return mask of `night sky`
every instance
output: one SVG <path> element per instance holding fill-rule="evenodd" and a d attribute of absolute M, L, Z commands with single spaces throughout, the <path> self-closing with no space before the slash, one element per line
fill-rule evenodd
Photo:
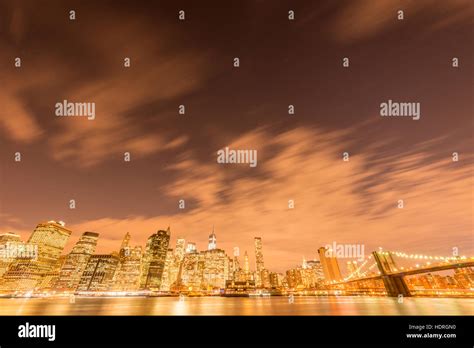
<path fill-rule="evenodd" d="M 98 252 L 117 250 L 126 231 L 132 234 L 132 244 L 143 244 L 152 233 L 171 226 L 172 247 L 177 236 L 196 243 L 199 249 L 207 248 L 207 238 L 214 224 L 218 245 L 231 255 L 234 245 L 248 251 L 253 261 L 253 237 L 262 236 L 266 268 L 282 271 L 306 259 L 317 258 L 317 248 L 334 242 L 364 244 L 367 254 L 380 246 L 388 250 L 451 256 L 453 246 L 463 255 L 473 256 L 473 113 L 473 40 L 474 4 L 471 0 L 441 1 L 422 0 L 388 1 L 170 1 L 166 2 L 130 1 L 0 1 L 0 233 L 16 232 L 26 240 L 39 222 L 62 219 L 73 232 L 68 250 L 85 230 L 100 233 Z M 258 150 L 258 167 L 216 163 L 217 151 L 226 147 Z M 415 121 L 408 117 L 380 117 L 380 103 L 390 100 L 421 103 L 421 120 Z M 96 118 L 55 116 L 55 103 L 64 101 L 96 103 Z M 185 21 L 178 20 L 178 10 L 185 10 Z M 186 115 L 177 114 L 180 104 L 185 105 Z M 76 10 L 76 20 L 69 20 L 69 10 Z M 288 20 L 288 10 L 295 11 L 295 21 Z M 404 10 L 404 20 L 397 20 L 397 10 Z M 459 58 L 459 68 L 452 67 L 452 57 Z M 124 151 L 131 153 L 131 162 L 124 162 Z M 348 163 L 342 160 L 343 151 L 351 154 Z M 131 58 L 131 67 L 124 67 L 124 57 Z M 459 152 L 459 161 L 452 162 L 452 152 Z M 69 199 L 76 200 L 76 209 L 69 209 Z M 185 209 L 178 209 L 178 200 L 185 199 Z M 240 58 L 240 68 L 233 67 L 234 57 Z M 15 152 L 21 152 L 21 162 L 14 162 Z M 21 57 L 21 68 L 15 67 L 15 57 Z M 288 115 L 289 104 L 295 107 L 295 115 Z M 344 56 L 350 59 L 349 67 L 342 66 Z M 399 199 L 404 199 L 404 209 L 396 207 Z M 289 210 L 287 201 L 294 200 L 296 206 Z"/>

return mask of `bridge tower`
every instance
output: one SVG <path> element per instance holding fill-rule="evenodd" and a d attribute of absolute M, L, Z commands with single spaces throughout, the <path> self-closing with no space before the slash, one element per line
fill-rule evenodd
<path fill-rule="evenodd" d="M 407 297 L 411 296 L 409 289 L 405 281 L 401 275 L 391 274 L 396 269 L 396 265 L 394 261 L 390 252 L 385 252 L 383 253 L 375 251 L 372 254 L 379 270 L 381 275 L 382 280 L 389 296 L 392 297 L 397 297 L 400 295 Z"/>

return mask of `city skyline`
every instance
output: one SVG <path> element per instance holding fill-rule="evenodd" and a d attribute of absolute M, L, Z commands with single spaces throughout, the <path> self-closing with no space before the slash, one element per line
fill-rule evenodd
<path fill-rule="evenodd" d="M 174 248 L 170 244 L 171 228 L 161 229 L 149 236 L 145 246 L 132 245 L 130 232 L 125 233 L 119 249 L 109 254 L 96 253 L 97 243 L 100 237 L 99 233 L 89 231 L 83 232 L 71 251 L 65 254 L 63 249 L 72 233 L 64 222 L 52 220 L 38 224 L 26 242 L 21 241 L 19 236 L 12 233 L 0 234 L 0 295 L 16 296 L 75 294 L 81 295 L 98 294 L 109 296 L 124 295 L 173 296 L 185 294 L 189 296 L 217 295 L 231 297 L 253 296 L 312 295 L 360 295 L 397 297 L 426 296 L 471 296 L 474 283 L 474 257 L 459 255 L 455 249 L 452 256 L 432 256 L 421 254 L 410 255 L 400 251 L 374 251 L 367 255 L 354 254 L 352 247 L 345 249 L 336 244 L 318 248 L 319 260 L 303 258 L 301 265 L 290 268 L 283 272 L 276 272 L 269 266 L 265 267 L 262 237 L 254 237 L 255 266 L 250 268 L 247 250 L 243 256 L 243 263 L 239 262 L 240 250 L 234 246 L 232 257 L 219 247 L 214 225 L 208 237 L 208 249 L 198 250 L 195 243 L 178 237 Z M 347 262 L 347 268 L 341 272 L 340 263 L 344 258 L 360 257 Z M 410 268 L 403 260 L 415 262 Z M 455 274 L 445 274 L 449 270 Z"/>

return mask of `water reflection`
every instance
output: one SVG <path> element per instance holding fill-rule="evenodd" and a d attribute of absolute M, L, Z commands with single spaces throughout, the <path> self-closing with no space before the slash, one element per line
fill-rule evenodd
<path fill-rule="evenodd" d="M 92 298 L 76 297 L 74 303 L 70 302 L 68 298 L 42 299 L 37 298 L 19 299 L 0 299 L 0 315 L 474 315 L 474 299 L 440 298 L 405 298 L 403 303 L 398 303 L 397 299 L 390 298 L 348 297 L 294 297 L 294 303 L 290 303 L 286 297 L 257 298 L 188 297 L 180 299 L 179 297 L 162 297 L 148 298 L 142 297 Z"/>

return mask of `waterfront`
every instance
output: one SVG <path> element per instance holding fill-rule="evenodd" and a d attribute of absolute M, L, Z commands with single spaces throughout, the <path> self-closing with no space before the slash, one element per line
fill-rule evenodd
<path fill-rule="evenodd" d="M 456 298 L 405 298 L 402 304 L 396 298 L 382 297 L 300 297 L 296 296 L 293 303 L 289 303 L 288 297 L 252 298 L 194 297 L 179 298 L 175 297 L 118 297 L 112 298 L 76 297 L 73 304 L 69 298 L 0 298 L 0 315 L 147 315 L 297 315 L 474 315 L 474 299 Z"/>

